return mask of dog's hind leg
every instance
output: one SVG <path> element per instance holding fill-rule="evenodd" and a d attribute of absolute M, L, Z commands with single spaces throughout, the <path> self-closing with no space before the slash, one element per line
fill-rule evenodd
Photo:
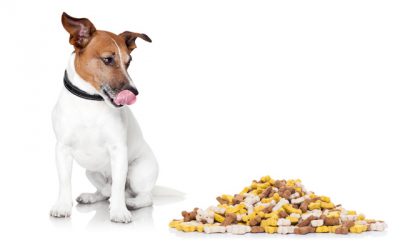
<path fill-rule="evenodd" d="M 126 202 L 127 208 L 132 210 L 153 205 L 152 194 L 152 190 L 155 185 L 158 173 L 158 165 L 156 160 L 153 154 L 149 148 L 142 156 L 131 162 L 129 166 L 127 178 L 129 188 L 133 195 L 133 197 L 126 197 Z"/>
<path fill-rule="evenodd" d="M 110 197 L 111 185 L 109 181 L 107 179 L 102 173 L 98 172 L 88 171 L 87 169 L 86 174 L 86 175 L 89 180 L 97 189 L 98 190 L 94 193 L 83 193 L 79 195 L 76 199 L 77 202 L 83 204 L 89 204 L 105 200 L 109 198 Z"/>

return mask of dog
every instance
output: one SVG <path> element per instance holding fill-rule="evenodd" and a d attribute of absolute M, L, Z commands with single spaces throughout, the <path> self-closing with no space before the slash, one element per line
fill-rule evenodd
<path fill-rule="evenodd" d="M 56 165 L 58 173 L 59 187 L 58 199 L 49 212 L 52 217 L 70 217 L 72 210 L 71 174 L 73 159 L 86 170 L 86 176 L 98 191 L 91 193 L 83 193 L 77 197 L 76 202 L 84 204 L 93 203 L 109 199 L 110 220 L 114 222 L 128 223 L 133 219 L 129 210 L 153 205 L 151 192 L 158 176 L 158 165 L 155 157 L 151 149 L 144 139 L 138 123 L 127 105 L 134 104 L 138 91 L 127 72 L 131 59 L 131 53 L 136 47 L 136 37 L 151 43 L 150 38 L 145 34 L 126 31 L 118 35 L 107 31 L 97 30 L 90 20 L 83 18 L 75 18 L 63 12 L 61 19 L 63 27 L 70 35 L 69 43 L 74 46 L 74 51 L 71 55 L 64 77 L 64 86 L 52 113 L 52 122 L 57 141 L 55 149 Z"/>

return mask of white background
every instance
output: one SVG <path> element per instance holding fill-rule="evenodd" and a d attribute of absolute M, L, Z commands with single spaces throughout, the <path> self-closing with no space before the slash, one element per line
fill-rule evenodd
<path fill-rule="evenodd" d="M 44 249 L 111 248 L 124 247 L 138 250 L 144 247 L 227 248 L 285 247 L 336 248 L 342 249 L 397 247 L 412 244 L 418 231 L 418 176 L 420 141 L 420 73 L 420 9 L 417 1 L 228 1 L 224 0 L 200 1 L 28 1 L 0 2 L 0 76 L 1 95 L 0 150 L 2 158 L 0 180 L 1 249 L 37 247 Z M 76 17 L 89 17 L 96 27 L 117 33 L 127 30 L 146 33 L 154 40 L 150 45 L 138 40 L 130 72 L 140 91 L 138 102 L 132 108 L 161 165 L 154 207 L 134 212 L 135 221 L 128 225 L 118 225 L 108 221 L 107 203 L 74 207 L 71 219 L 50 219 L 48 213 L 56 198 L 58 187 L 54 162 L 54 136 L 51 124 L 50 113 L 62 86 L 62 76 L 72 49 L 60 21 L 62 10 Z M 172 231 L 166 227 L 171 219 L 180 217 L 180 210 L 216 204 L 215 197 L 220 194 L 238 192 L 253 180 L 267 174 L 275 178 L 301 178 L 308 189 L 331 196 L 334 202 L 366 214 L 368 218 L 385 219 L 389 225 L 388 232 L 353 236 L 323 235 L 302 236 L 254 235 L 243 236 L 187 234 Z M 83 169 L 75 164 L 73 172 L 73 196 L 94 189 L 86 180 Z"/>

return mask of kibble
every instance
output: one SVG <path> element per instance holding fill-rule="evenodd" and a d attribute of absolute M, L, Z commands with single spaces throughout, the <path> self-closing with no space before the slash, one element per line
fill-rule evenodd
<path fill-rule="evenodd" d="M 380 220 L 366 219 L 364 215 L 352 210 L 346 210 L 340 205 L 335 205 L 328 196 L 319 196 L 305 189 L 300 180 L 275 180 L 268 176 L 264 176 L 258 181 L 253 181 L 250 186 L 245 187 L 240 193 L 233 195 L 224 194 L 215 198 L 220 204 L 204 209 L 195 208 L 191 211 L 181 211 L 183 219 L 173 220 L 169 223 L 169 227 L 184 232 L 227 233 L 242 235 L 248 233 L 289 234 L 328 233 L 343 234 L 354 233 L 358 234 L 368 231 L 383 231 L 387 228 L 385 222 Z"/>

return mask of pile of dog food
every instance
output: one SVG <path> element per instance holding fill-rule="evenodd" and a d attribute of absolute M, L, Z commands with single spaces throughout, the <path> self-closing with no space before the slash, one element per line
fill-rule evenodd
<path fill-rule="evenodd" d="M 257 233 L 301 234 L 316 233 L 333 233 L 337 234 L 360 233 L 368 231 L 383 231 L 386 227 L 385 221 L 366 219 L 364 215 L 351 210 L 346 210 L 340 205 L 336 205 L 326 196 L 319 196 L 305 189 L 300 180 L 275 180 L 268 176 L 264 176 L 258 181 L 253 181 L 251 185 L 244 188 L 239 194 L 231 195 L 222 195 L 216 198 L 219 203 L 217 206 L 212 206 L 204 210 L 195 207 L 191 212 L 183 211 L 182 215 L 183 219 L 170 221 L 169 226 L 183 232 L 228 233 L 236 234 Z"/>

